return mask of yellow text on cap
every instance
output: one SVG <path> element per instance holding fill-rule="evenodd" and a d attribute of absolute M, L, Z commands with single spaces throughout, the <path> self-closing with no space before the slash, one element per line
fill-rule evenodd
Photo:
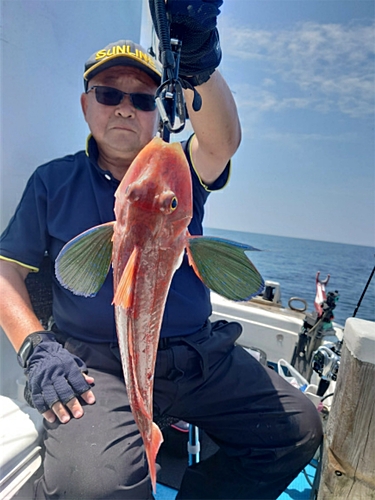
<path fill-rule="evenodd" d="M 128 54 L 134 56 L 139 59 L 142 60 L 151 66 L 156 68 L 154 60 L 147 54 L 137 49 L 132 53 L 130 45 L 125 45 L 121 46 L 117 45 L 107 50 L 104 49 L 97 52 L 95 57 L 97 61 L 106 57 L 112 57 L 118 55 L 124 54 Z"/>

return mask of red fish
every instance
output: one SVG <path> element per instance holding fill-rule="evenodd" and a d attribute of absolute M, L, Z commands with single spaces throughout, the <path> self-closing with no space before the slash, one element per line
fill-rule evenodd
<path fill-rule="evenodd" d="M 116 193 L 115 213 L 116 221 L 113 238 L 113 254 L 114 300 L 117 330 L 127 389 L 134 417 L 143 439 L 149 466 L 152 483 L 155 492 L 156 477 L 155 461 L 160 446 L 163 440 L 161 431 L 153 421 L 153 377 L 161 325 L 166 298 L 174 272 L 179 267 L 185 244 L 187 227 L 192 217 L 192 192 L 190 170 L 180 144 L 168 144 L 157 138 L 141 152 L 123 179 Z"/>
<path fill-rule="evenodd" d="M 126 386 L 133 415 L 143 439 L 154 492 L 156 484 L 155 460 L 163 438 L 160 430 L 153 421 L 153 378 L 160 331 L 166 299 L 174 273 L 181 263 L 184 251 L 188 252 L 189 260 L 198 276 L 214 291 L 233 300 L 247 300 L 263 290 L 263 280 L 244 252 L 250 250 L 257 250 L 252 247 L 217 238 L 199 237 L 190 236 L 187 229 L 192 216 L 192 186 L 190 169 L 180 143 L 169 144 L 156 137 L 138 155 L 129 168 L 115 194 L 115 221 L 92 228 L 78 236 L 65 245 L 56 260 L 56 275 L 62 285 L 78 295 L 94 296 L 102 286 L 112 261 L 114 285 L 114 299 L 116 326 Z"/>

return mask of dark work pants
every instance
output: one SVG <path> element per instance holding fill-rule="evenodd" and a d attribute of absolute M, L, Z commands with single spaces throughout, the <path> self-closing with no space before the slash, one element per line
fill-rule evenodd
<path fill-rule="evenodd" d="M 155 415 L 168 414 L 197 425 L 207 433 L 220 448 L 216 454 L 204 461 L 187 469 L 177 498 L 181 500 L 200 499 L 275 499 L 310 461 L 322 438 L 320 418 L 313 404 L 300 392 L 270 369 L 264 367 L 242 348 L 233 344 L 242 331 L 237 323 L 216 322 L 193 336 L 175 339 L 159 350 L 155 374 L 154 401 Z M 90 500 L 95 499 L 153 499 L 141 440 L 130 411 L 117 352 L 107 344 L 86 344 L 71 338 L 66 341 L 66 348 L 84 360 L 95 380 L 94 392 L 97 401 L 93 406 L 85 405 L 85 414 L 80 420 L 73 419 L 66 424 L 46 424 L 44 474 L 36 484 L 36 499 Z"/>

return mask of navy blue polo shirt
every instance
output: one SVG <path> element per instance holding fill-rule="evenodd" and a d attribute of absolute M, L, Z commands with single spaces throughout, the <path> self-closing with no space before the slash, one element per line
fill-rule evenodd
<path fill-rule="evenodd" d="M 63 245 L 77 235 L 91 227 L 114 220 L 114 195 L 119 183 L 109 172 L 101 169 L 97 164 L 98 150 L 95 141 L 91 136 L 88 141 L 87 153 L 83 151 L 52 161 L 37 168 L 29 180 L 17 209 L 0 239 L 0 256 L 5 259 L 15 261 L 33 270 L 37 272 L 46 251 L 54 262 Z M 117 340 L 114 320 L 112 271 L 110 271 L 103 286 L 95 297 L 87 298 L 76 296 L 61 286 L 53 275 L 53 314 L 56 325 L 60 331 L 77 338 L 93 342 L 113 342 Z M 170 289 L 164 314 L 161 332 L 161 337 L 192 334 L 201 328 L 211 313 L 211 307 L 208 290 L 194 273 L 185 256 L 182 265 L 175 273 Z M 214 184 L 208 187 L 202 183 L 193 166 L 190 157 L 190 140 L 183 145 L 191 170 L 193 190 L 193 217 L 189 227 L 190 233 L 194 235 L 202 234 L 202 223 L 204 212 L 204 206 L 210 191 L 220 189 L 226 184 L 230 168 L 229 164 Z"/>

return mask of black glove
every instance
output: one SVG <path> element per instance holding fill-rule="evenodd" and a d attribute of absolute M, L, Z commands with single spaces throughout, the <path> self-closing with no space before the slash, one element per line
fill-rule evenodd
<path fill-rule="evenodd" d="M 170 24 L 170 28 L 171 38 L 177 38 L 182 42 L 180 62 L 180 76 L 194 86 L 199 85 L 207 81 L 216 68 L 220 63 L 222 55 L 220 45 L 218 32 L 216 28 L 216 19 L 220 12 L 219 8 L 222 4 L 224 0 L 168 0 L 166 6 L 167 14 Z M 151 12 L 156 28 L 155 14 L 151 8 Z"/>
<path fill-rule="evenodd" d="M 89 390 L 90 386 L 83 377 L 82 373 L 88 370 L 82 360 L 65 349 L 61 344 L 57 342 L 52 332 L 46 331 L 31 334 L 25 340 L 18 354 L 18 361 L 25 369 L 27 380 L 25 391 L 25 400 L 42 414 L 53 406 L 56 402 L 60 401 L 65 404 L 75 397 Z"/>

